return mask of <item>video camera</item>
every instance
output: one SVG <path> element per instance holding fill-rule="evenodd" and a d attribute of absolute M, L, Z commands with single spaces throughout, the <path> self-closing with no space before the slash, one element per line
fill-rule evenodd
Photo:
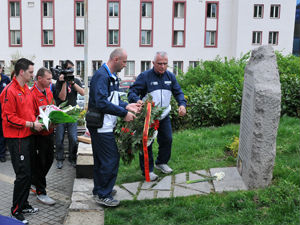
<path fill-rule="evenodd" d="M 57 65 L 55 68 L 53 67 L 50 68 L 51 71 L 53 76 L 53 79 L 58 80 L 60 75 L 63 74 L 64 76 L 64 80 L 67 81 L 74 81 L 74 74 L 73 76 L 74 69 L 72 68 L 63 69 L 62 67 Z"/>

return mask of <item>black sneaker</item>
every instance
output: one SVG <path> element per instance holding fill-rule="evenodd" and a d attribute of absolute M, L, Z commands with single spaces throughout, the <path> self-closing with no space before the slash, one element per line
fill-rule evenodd
<path fill-rule="evenodd" d="M 25 224 L 28 224 L 28 221 L 25 219 L 23 214 L 19 212 L 15 212 L 14 214 L 11 214 L 11 217 L 16 219 L 20 221 Z"/>
<path fill-rule="evenodd" d="M 101 198 L 97 197 L 99 198 L 95 198 L 95 200 L 98 204 L 110 207 L 115 207 L 119 205 L 120 203 L 120 201 L 112 198 L 113 197 Z"/>
<path fill-rule="evenodd" d="M 34 214 L 35 213 L 39 211 L 39 209 L 38 208 L 34 208 L 30 205 L 26 205 L 28 206 L 24 206 L 23 210 L 22 208 L 22 213 Z"/>
<path fill-rule="evenodd" d="M 0 162 L 6 162 L 6 157 L 5 156 L 0 158 Z"/>

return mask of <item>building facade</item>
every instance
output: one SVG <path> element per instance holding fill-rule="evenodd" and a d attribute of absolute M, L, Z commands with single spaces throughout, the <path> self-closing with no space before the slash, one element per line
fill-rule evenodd
<path fill-rule="evenodd" d="M 292 54 L 296 4 L 295 0 L 201 0 L 88 0 L 88 61 L 87 65 L 89 76 L 103 63 L 107 61 L 110 53 L 115 47 L 122 47 L 128 51 L 128 65 L 120 74 L 121 79 L 133 79 L 141 72 L 152 67 L 152 61 L 156 51 L 166 51 L 169 56 L 169 69 L 177 74 L 179 69 L 186 72 L 190 66 L 196 66 L 199 60 L 208 60 L 213 59 L 217 56 L 230 58 L 237 57 L 260 45 L 270 45 L 284 54 Z M 84 69 L 84 0 L 0 0 L 1 29 L 0 42 L 1 47 L 0 56 L 0 63 L 8 66 L 15 54 L 34 59 L 36 69 L 44 65 L 49 68 L 60 64 L 64 60 L 69 59 L 74 61 L 77 75 L 83 75 Z"/>

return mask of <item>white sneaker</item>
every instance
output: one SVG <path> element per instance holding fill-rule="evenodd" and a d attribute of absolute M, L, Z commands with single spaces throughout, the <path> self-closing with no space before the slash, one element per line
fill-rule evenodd
<path fill-rule="evenodd" d="M 37 199 L 41 202 L 47 205 L 53 205 L 57 202 L 48 196 L 49 195 L 39 194 L 41 195 L 37 195 Z"/>
<path fill-rule="evenodd" d="M 150 178 L 150 181 L 156 181 L 154 180 L 158 179 L 158 174 L 157 176 L 154 172 L 150 172 L 149 174 Z"/>
<path fill-rule="evenodd" d="M 166 164 L 156 164 L 155 167 L 156 169 L 161 170 L 161 172 L 165 173 L 166 174 L 172 173 L 174 171 Z"/>

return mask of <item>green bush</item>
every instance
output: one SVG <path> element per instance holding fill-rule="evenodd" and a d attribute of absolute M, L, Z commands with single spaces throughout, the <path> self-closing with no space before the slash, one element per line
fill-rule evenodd
<path fill-rule="evenodd" d="M 172 119 L 172 125 L 175 130 L 182 128 L 194 128 L 204 126 L 217 126 L 229 123 L 238 123 L 240 118 L 244 70 L 250 56 L 250 52 L 239 59 L 223 60 L 219 57 L 212 61 L 200 61 L 196 68 L 190 68 L 187 73 L 178 75 L 178 81 L 182 88 L 188 101 L 187 111 L 188 113 L 185 118 L 178 117 L 177 106 L 176 102 L 172 99 L 172 110 L 170 114 Z M 300 118 L 300 70 L 299 57 L 291 55 L 285 56 L 278 52 L 276 52 L 278 68 L 280 77 L 282 93 L 282 115 L 296 116 Z"/>

